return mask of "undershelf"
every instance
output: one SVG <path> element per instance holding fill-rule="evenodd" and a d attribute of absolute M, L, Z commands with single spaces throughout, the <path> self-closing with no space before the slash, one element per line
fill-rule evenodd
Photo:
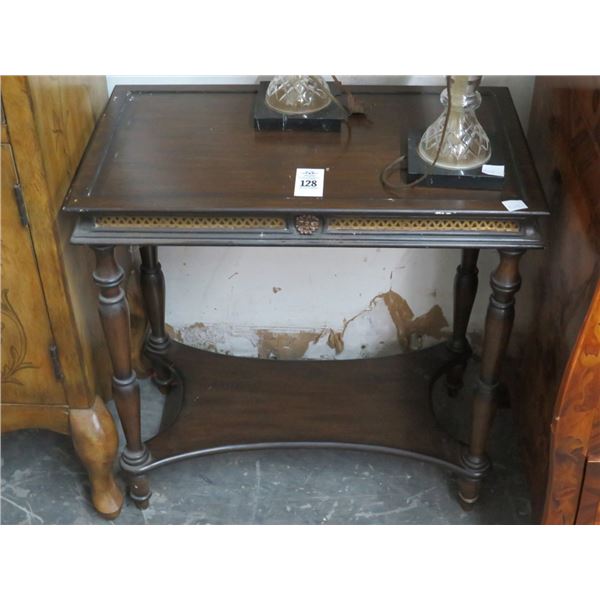
<path fill-rule="evenodd" d="M 146 472 L 178 460 L 227 451 L 272 448 L 343 448 L 357 450 L 370 450 L 417 458 L 438 464 L 463 475 L 473 475 L 461 465 L 461 444 L 444 431 L 437 422 L 431 406 L 431 388 L 434 382 L 449 367 L 467 358 L 448 351 L 445 344 L 410 353 L 376 359 L 308 361 L 284 361 L 234 357 L 203 351 L 172 342 L 163 361 L 172 368 L 174 381 L 167 394 L 160 433 L 147 442 L 153 460 L 139 472 Z"/>

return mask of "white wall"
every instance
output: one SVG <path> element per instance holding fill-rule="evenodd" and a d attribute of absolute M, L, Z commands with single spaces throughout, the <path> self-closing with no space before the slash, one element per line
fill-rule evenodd
<path fill-rule="evenodd" d="M 169 247 L 158 250 L 167 283 L 166 319 L 175 336 L 193 346 L 239 355 L 278 358 L 350 358 L 394 353 L 405 349 L 407 340 L 413 348 L 429 344 L 447 334 L 452 320 L 452 289 L 454 272 L 461 257 L 458 250 L 273 248 L 191 248 Z M 495 251 L 483 251 L 480 258 L 480 288 L 469 329 L 476 347 L 479 341 L 489 294 L 488 278 L 497 261 Z M 108 76 L 109 93 L 115 84 L 164 83 L 255 83 L 256 76 L 225 77 L 118 77 Z M 522 121 L 526 127 L 534 77 L 485 77 L 484 85 L 507 85 L 510 89 Z M 344 83 L 412 84 L 443 85 L 443 77 L 353 77 L 340 77 Z"/>

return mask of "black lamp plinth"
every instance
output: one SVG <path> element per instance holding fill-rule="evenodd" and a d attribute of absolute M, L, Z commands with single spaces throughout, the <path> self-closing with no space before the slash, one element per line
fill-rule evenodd
<path fill-rule="evenodd" d="M 417 151 L 423 132 L 420 132 L 410 132 L 408 139 L 407 162 L 407 182 L 411 183 L 426 174 L 425 178 L 417 185 L 421 186 L 469 189 L 499 190 L 503 188 L 507 167 L 502 146 L 499 140 L 494 136 L 489 136 L 492 149 L 492 153 L 487 165 L 505 165 L 505 176 L 490 175 L 482 172 L 482 166 L 474 169 L 456 170 L 432 166 L 421 158 Z"/>
<path fill-rule="evenodd" d="M 307 131 L 340 132 L 342 123 L 348 118 L 348 113 L 335 97 L 334 92 L 330 85 L 330 90 L 334 98 L 327 107 L 319 111 L 307 114 L 290 115 L 281 113 L 271 108 L 266 102 L 266 91 L 270 82 L 266 81 L 260 83 L 256 98 L 253 117 L 255 129 L 259 131 L 272 131 L 277 130 L 281 131 L 296 130 Z"/>

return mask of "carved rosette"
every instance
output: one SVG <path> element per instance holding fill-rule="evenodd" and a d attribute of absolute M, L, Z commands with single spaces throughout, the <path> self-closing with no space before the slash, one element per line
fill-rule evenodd
<path fill-rule="evenodd" d="M 320 220 L 317 216 L 313 215 L 298 215 L 295 219 L 295 226 L 299 234 L 304 235 L 312 235 L 320 229 L 321 224 Z"/>

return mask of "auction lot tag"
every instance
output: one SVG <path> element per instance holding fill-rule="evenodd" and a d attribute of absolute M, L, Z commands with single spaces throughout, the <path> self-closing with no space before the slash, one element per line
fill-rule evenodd
<path fill-rule="evenodd" d="M 323 195 L 325 169 L 297 168 L 294 191 L 294 196 L 315 197 L 322 197 Z"/>
<path fill-rule="evenodd" d="M 498 165 L 484 164 L 481 169 L 482 173 L 494 176 L 500 177 L 504 177 L 505 173 L 505 169 L 504 165 Z"/>
<path fill-rule="evenodd" d="M 512 212 L 520 210 L 527 209 L 527 205 L 521 200 L 507 200 L 501 202 L 509 212 Z"/>

